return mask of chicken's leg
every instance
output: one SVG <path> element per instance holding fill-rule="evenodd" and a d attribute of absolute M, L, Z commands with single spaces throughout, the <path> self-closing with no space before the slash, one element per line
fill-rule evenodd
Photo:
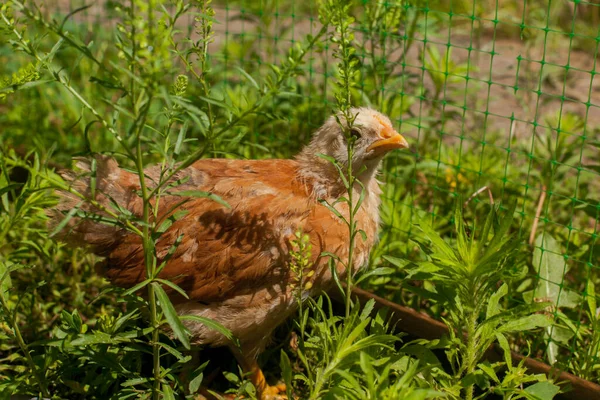
<path fill-rule="evenodd" d="M 264 375 L 255 358 L 246 356 L 240 349 L 234 349 L 233 352 L 243 371 L 250 374 L 250 379 L 256 389 L 260 399 L 263 400 L 284 400 L 288 398 L 285 395 L 285 385 L 281 384 L 273 386 L 268 385 L 264 376 Z"/>

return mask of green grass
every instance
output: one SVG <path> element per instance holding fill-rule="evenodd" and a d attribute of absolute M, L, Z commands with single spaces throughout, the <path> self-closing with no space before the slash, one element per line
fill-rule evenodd
<path fill-rule="evenodd" d="M 331 111 L 366 104 L 388 114 L 413 146 L 413 152 L 393 154 L 385 161 L 381 235 L 365 275 L 353 278 L 360 286 L 446 321 L 452 335 L 437 342 L 403 337 L 386 324 L 385 315 L 347 301 L 341 311 L 326 296 L 306 301 L 295 318 L 279 330 L 274 343 L 261 359 L 273 378 L 286 382 L 290 392 L 302 398 L 410 399 L 461 398 L 550 399 L 558 388 L 551 382 L 505 362 L 489 363 L 482 356 L 490 342 L 529 355 L 592 381 L 600 380 L 600 341 L 595 289 L 599 283 L 598 223 L 600 216 L 597 155 L 600 137 L 595 124 L 594 77 L 583 64 L 594 65 L 594 57 L 583 59 L 576 49 L 598 50 L 596 7 L 581 3 L 573 16 L 554 3 L 547 14 L 536 13 L 536 1 L 526 7 L 490 2 L 475 7 L 462 1 L 311 2 L 172 2 L 135 0 L 120 8 L 109 2 L 100 12 L 112 16 L 110 23 L 87 8 L 66 18 L 12 0 L 0 6 L 0 61 L 3 65 L 0 96 L 0 399 L 15 394 L 61 398 L 186 398 L 216 366 L 200 350 L 200 363 L 192 364 L 189 339 L 167 306 L 157 283 L 150 199 L 161 194 L 143 187 L 144 221 L 117 214 L 114 219 L 144 239 L 148 277 L 144 298 L 111 286 L 94 272 L 95 256 L 63 245 L 48 231 L 45 211 L 56 204 L 51 190 L 64 184 L 53 170 L 70 166 L 72 157 L 100 153 L 112 154 L 143 179 L 143 166 L 161 163 L 167 175 L 201 157 L 292 158 Z M 219 389 L 252 398 L 254 390 L 233 364 L 227 364 L 215 384 Z M 301 267 L 308 251 L 299 232 L 295 258 Z M 585 93 L 569 76 L 576 71 L 590 81 Z M 517 59 L 503 43 L 508 37 L 521 52 Z M 547 37 L 546 24 L 553 34 L 566 32 L 559 41 Z M 101 23 L 101 29 L 85 22 L 87 18 Z M 348 228 L 353 237 L 358 234 L 350 221 Z"/>

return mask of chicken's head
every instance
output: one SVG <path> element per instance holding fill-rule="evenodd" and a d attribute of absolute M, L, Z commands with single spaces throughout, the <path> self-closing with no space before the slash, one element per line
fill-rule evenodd
<path fill-rule="evenodd" d="M 397 149 L 408 148 L 408 143 L 402 136 L 393 129 L 390 119 L 386 116 L 372 109 L 366 108 L 350 108 L 350 114 L 354 120 L 349 121 L 341 114 L 329 118 L 315 133 L 310 143 L 301 154 L 301 158 L 322 154 L 333 158 L 343 167 L 348 167 L 348 147 L 353 144 L 352 164 L 353 170 L 356 174 L 372 177 L 384 155 L 391 150 Z"/>

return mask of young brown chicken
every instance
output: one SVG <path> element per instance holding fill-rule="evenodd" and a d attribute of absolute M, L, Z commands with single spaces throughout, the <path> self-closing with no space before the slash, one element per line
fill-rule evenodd
<path fill-rule="evenodd" d="M 174 191 L 199 190 L 215 193 L 229 204 L 230 209 L 208 198 L 193 198 L 176 209 L 188 213 L 172 224 L 156 242 L 156 253 L 160 263 L 180 235 L 181 242 L 160 274 L 161 278 L 171 280 L 187 292 L 189 300 L 169 292 L 178 312 L 211 318 L 231 330 L 241 343 L 241 348 L 233 347 L 224 336 L 200 323 L 187 324 L 195 343 L 230 346 L 243 369 L 252 373 L 251 377 L 263 399 L 272 398 L 278 390 L 267 385 L 255 358 L 265 347 L 274 328 L 294 312 L 297 304 L 293 291 L 294 274 L 290 271 L 288 256 L 294 233 L 299 230 L 310 236 L 315 274 L 311 277 L 313 285 L 306 297 L 332 287 L 332 277 L 322 252 L 335 253 L 344 260 L 348 251 L 348 227 L 318 200 L 323 199 L 332 204 L 346 191 L 335 166 L 318 155 L 323 154 L 334 158 L 343 166 L 349 163 L 346 138 L 335 117 L 330 117 L 294 160 L 248 160 L 204 159 L 179 172 L 172 180 L 188 179 Z M 388 117 L 368 108 L 354 108 L 351 113 L 357 114 L 351 133 L 356 139 L 353 167 L 366 190 L 366 196 L 356 216 L 358 227 L 366 233 L 366 241 L 357 235 L 353 270 L 357 269 L 366 263 L 369 251 L 376 240 L 379 221 L 380 188 L 376 176 L 382 158 L 390 150 L 409 147 L 405 139 L 394 130 Z M 129 288 L 146 278 L 141 238 L 127 231 L 85 220 L 72 219 L 63 231 L 65 239 L 79 245 L 86 244 L 97 254 L 106 257 L 99 269 L 114 284 Z M 110 207 L 115 203 L 135 214 L 141 214 L 142 202 L 138 195 L 139 181 L 136 175 L 119 168 L 115 160 L 104 156 L 96 156 L 95 197 L 100 204 Z M 63 175 L 79 193 L 91 197 L 89 161 L 77 163 L 87 176 L 66 171 Z M 180 196 L 163 195 L 159 202 L 157 224 L 173 213 L 173 206 L 182 201 Z M 67 211 L 77 206 L 81 201 L 68 193 L 61 193 L 61 201 L 54 215 L 56 225 Z M 159 181 L 160 167 L 150 167 L 145 172 L 151 183 Z M 344 202 L 334 206 L 346 218 L 349 210 Z M 101 214 L 96 208 L 86 205 L 79 207 Z M 338 267 L 340 277 L 346 274 Z M 355 187 L 357 199 L 360 187 Z"/>

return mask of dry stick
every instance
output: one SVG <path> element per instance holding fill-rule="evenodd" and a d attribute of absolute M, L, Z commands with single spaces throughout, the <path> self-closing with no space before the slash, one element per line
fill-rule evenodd
<path fill-rule="evenodd" d="M 492 193 L 488 186 L 483 186 L 483 187 L 479 189 L 474 193 L 464 202 L 463 207 L 464 208 L 468 205 L 470 201 L 471 201 L 478 195 L 484 191 L 487 191 L 490 199 L 490 204 L 494 206 L 494 201 Z"/>
<path fill-rule="evenodd" d="M 538 225 L 541 212 L 545 201 L 546 195 L 546 186 L 544 185 L 543 184 L 542 189 L 538 202 L 538 204 L 529 239 L 529 246 L 533 245 Z"/>
<path fill-rule="evenodd" d="M 483 187 L 479 189 L 468 198 L 463 204 L 463 209 L 467 207 L 471 200 L 473 199 L 482 192 L 487 190 L 490 201 L 490 203 L 493 207 L 494 203 L 494 200 L 493 195 L 491 191 L 488 186 L 483 186 Z M 468 225 L 463 212 L 463 216 L 462 216 L 465 227 L 469 226 Z M 469 230 L 467 230 L 467 231 L 468 236 L 472 235 L 471 234 Z"/>

